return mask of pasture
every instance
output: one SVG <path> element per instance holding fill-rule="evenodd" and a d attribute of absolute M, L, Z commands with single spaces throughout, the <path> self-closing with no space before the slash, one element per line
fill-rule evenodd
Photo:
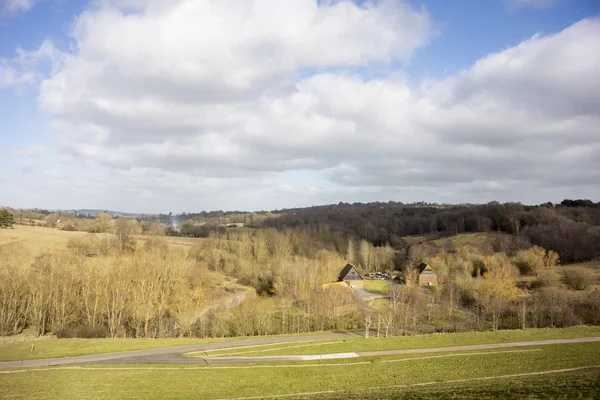
<path fill-rule="evenodd" d="M 12 244 L 17 244 L 21 245 L 26 249 L 32 252 L 37 253 L 58 248 L 65 248 L 70 239 L 84 237 L 88 234 L 85 232 L 79 232 L 63 231 L 58 229 L 33 226 L 18 225 L 14 225 L 14 229 L 4 229 L 0 230 L 0 246 Z"/>
<path fill-rule="evenodd" d="M 89 235 L 101 237 L 105 234 L 90 234 L 86 232 L 74 231 L 65 231 L 55 228 L 21 225 L 14 225 L 14 229 L 4 229 L 0 230 L 0 247 L 11 244 L 17 244 L 21 245 L 27 250 L 32 253 L 38 254 L 43 251 L 49 251 L 61 248 L 65 248 L 71 239 L 81 238 Z M 180 248 L 186 250 L 198 244 L 204 239 L 200 238 L 180 237 L 175 237 L 165 236 L 163 238 L 171 248 Z M 135 237 L 138 239 L 138 245 L 142 244 L 148 237 L 141 235 Z"/>
<path fill-rule="evenodd" d="M 195 398 L 212 399 L 255 398 L 272 397 L 287 399 L 308 398 L 353 399 L 384 398 L 391 399 L 416 398 L 425 392 L 441 395 L 447 390 L 457 395 L 467 395 L 473 398 L 550 396 L 560 392 L 562 398 L 593 398 L 599 395 L 598 377 L 600 373 L 600 342 L 537 346 L 525 349 L 507 349 L 485 352 L 457 352 L 442 355 L 369 357 L 326 363 L 298 363 L 222 366 L 174 366 L 160 365 L 94 366 L 28 369 L 0 371 L 1 396 L 19 399 L 36 397 L 50 399 L 84 399 L 107 398 L 146 399 L 152 398 L 171 399 Z"/>
<path fill-rule="evenodd" d="M 367 340 L 361 337 L 353 337 L 340 340 L 332 340 L 308 342 L 302 345 L 294 343 L 265 346 L 235 350 L 237 356 L 296 355 L 326 354 L 335 353 L 415 349 L 473 345 L 527 341 L 577 338 L 584 337 L 600 337 L 600 327 L 596 326 L 589 327 L 577 327 L 557 329 L 539 329 L 486 332 L 454 333 L 423 335 L 405 337 L 373 338 Z M 219 351 L 212 351 L 211 355 L 216 357 L 233 351 L 224 349 Z"/>

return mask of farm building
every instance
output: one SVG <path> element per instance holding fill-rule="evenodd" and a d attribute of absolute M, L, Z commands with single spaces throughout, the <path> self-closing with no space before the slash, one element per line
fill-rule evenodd
<path fill-rule="evenodd" d="M 354 288 L 364 288 L 364 282 L 362 277 L 355 267 L 350 264 L 346 264 L 346 266 L 342 270 L 338 278 L 338 282 L 345 282 L 349 287 Z"/>
<path fill-rule="evenodd" d="M 418 273 L 419 273 L 418 278 L 418 282 L 419 286 L 433 286 L 437 285 L 437 277 L 430 266 L 424 263 L 420 263 L 416 268 Z"/>

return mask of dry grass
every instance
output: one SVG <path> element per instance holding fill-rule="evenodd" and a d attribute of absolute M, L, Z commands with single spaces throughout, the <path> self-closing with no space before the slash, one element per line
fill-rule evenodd
<path fill-rule="evenodd" d="M 14 229 L 4 229 L 0 230 L 0 246 L 12 244 L 19 244 L 23 245 L 25 249 L 37 254 L 42 251 L 60 248 L 65 248 L 70 239 L 84 237 L 89 233 L 77 231 L 65 231 L 54 228 L 50 228 L 24 225 L 14 225 Z M 199 238 L 177 237 L 164 237 L 165 241 L 173 248 L 190 249 L 188 248 L 199 244 L 206 239 Z M 137 236 L 138 240 L 143 243 L 148 237 L 145 236 Z"/>
<path fill-rule="evenodd" d="M 431 243 L 440 246 L 447 244 L 451 247 L 454 248 L 465 245 L 470 244 L 476 247 L 478 247 L 492 239 L 498 236 L 496 233 L 491 234 L 489 233 L 464 233 L 453 236 L 444 238 L 442 238 L 431 241 Z"/>
<path fill-rule="evenodd" d="M 22 244 L 26 249 L 36 253 L 46 250 L 66 247 L 69 240 L 75 238 L 87 235 L 87 232 L 78 232 L 62 231 L 58 229 L 32 226 L 18 225 L 14 225 L 14 229 L 4 229 L 0 230 L 0 246 L 12 244 Z"/>

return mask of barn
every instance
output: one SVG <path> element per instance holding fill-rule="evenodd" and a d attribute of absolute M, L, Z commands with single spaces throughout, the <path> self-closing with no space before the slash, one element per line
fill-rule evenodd
<path fill-rule="evenodd" d="M 345 282 L 349 287 L 354 288 L 364 288 L 364 281 L 362 277 L 355 267 L 350 264 L 346 264 L 340 273 L 338 278 L 338 282 Z"/>
<path fill-rule="evenodd" d="M 416 267 L 419 274 L 418 278 L 418 282 L 419 286 L 433 286 L 437 285 L 437 277 L 432 268 L 428 264 L 422 263 Z"/>

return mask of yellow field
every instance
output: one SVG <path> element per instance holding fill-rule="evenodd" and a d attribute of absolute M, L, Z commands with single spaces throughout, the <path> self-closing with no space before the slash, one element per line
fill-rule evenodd
<path fill-rule="evenodd" d="M 38 227 L 21 225 L 14 225 L 14 229 L 0 229 L 0 246 L 3 246 L 14 243 L 18 243 L 31 250 L 37 252 L 59 247 L 65 247 L 70 239 L 87 235 L 87 232 L 75 232 L 63 231 L 53 228 Z"/>
<path fill-rule="evenodd" d="M 88 232 L 77 232 L 65 231 L 54 228 L 50 228 L 24 225 L 14 225 L 14 229 L 0 229 L 0 246 L 4 246 L 9 244 L 18 243 L 22 245 L 27 249 L 37 253 L 47 250 L 66 247 L 70 239 L 88 235 Z M 192 246 L 199 244 L 204 239 L 200 238 L 176 237 L 163 237 L 170 246 L 182 248 L 186 249 Z M 138 240 L 143 241 L 147 237 L 139 235 Z"/>
<path fill-rule="evenodd" d="M 431 243 L 435 244 L 439 246 L 449 242 L 452 247 L 456 247 L 468 244 L 471 244 L 475 246 L 478 246 L 489 240 L 502 235 L 497 233 L 463 233 L 452 236 L 431 241 Z"/>

